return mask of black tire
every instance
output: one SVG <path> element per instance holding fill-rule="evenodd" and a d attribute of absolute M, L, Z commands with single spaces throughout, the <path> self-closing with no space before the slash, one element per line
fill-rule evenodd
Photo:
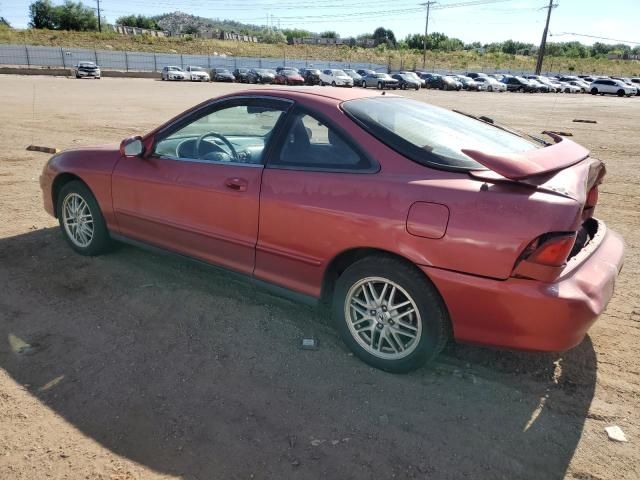
<path fill-rule="evenodd" d="M 451 328 L 448 313 L 442 298 L 428 278 L 414 266 L 390 256 L 376 255 L 359 260 L 346 269 L 336 282 L 333 299 L 334 318 L 339 332 L 343 340 L 353 353 L 366 363 L 376 368 L 395 373 L 404 373 L 418 368 L 434 359 L 443 349 L 451 335 Z M 355 339 L 349 328 L 344 310 L 346 298 L 352 286 L 364 278 L 376 276 L 389 280 L 402 287 L 413 299 L 422 320 L 422 332 L 413 351 L 402 358 L 392 360 L 381 358 L 370 353 Z"/>
<path fill-rule="evenodd" d="M 362 88 L 367 88 L 367 86 L 366 81 L 363 80 L 361 84 Z"/>
<path fill-rule="evenodd" d="M 420 88 L 420 86 L 417 86 L 413 88 L 416 90 L 417 92 Z"/>
<path fill-rule="evenodd" d="M 406 90 L 407 88 L 406 84 L 401 84 L 400 87 L 401 90 Z"/>
<path fill-rule="evenodd" d="M 622 97 L 626 96 L 625 95 L 625 91 L 621 89 L 617 91 L 617 96 Z"/>
<path fill-rule="evenodd" d="M 493 92 L 493 88 L 492 86 L 488 86 L 487 89 L 488 92 Z"/>
<path fill-rule="evenodd" d="M 378 82 L 377 87 L 377 89 L 382 90 L 384 89 L 384 87 L 382 83 L 380 82 Z"/>
<path fill-rule="evenodd" d="M 337 86 L 335 81 L 334 80 L 331 84 L 332 87 L 336 87 Z"/>
<path fill-rule="evenodd" d="M 598 89 L 596 88 L 592 88 L 591 90 L 591 94 L 593 95 L 597 95 L 598 93 Z"/>
<path fill-rule="evenodd" d="M 98 255 L 108 251 L 111 244 L 111 239 L 99 206 L 94 196 L 88 187 L 82 182 L 78 180 L 74 180 L 63 185 L 57 195 L 56 210 L 59 223 L 63 236 L 72 249 L 81 255 L 90 256 Z M 86 202 L 93 220 L 94 229 L 92 239 L 86 247 L 82 247 L 74 243 L 67 233 L 64 224 L 62 208 L 65 200 L 71 194 L 78 195 Z"/>

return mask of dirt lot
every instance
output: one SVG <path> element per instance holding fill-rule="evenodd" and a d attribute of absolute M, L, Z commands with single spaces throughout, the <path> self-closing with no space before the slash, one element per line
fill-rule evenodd
<path fill-rule="evenodd" d="M 584 342 L 572 351 L 553 355 L 514 353 L 452 344 L 437 364 L 408 375 L 392 375 L 371 369 L 349 354 L 337 336 L 326 313 L 271 296 L 229 276 L 174 259 L 123 246 L 105 257 L 86 258 L 73 254 L 60 237 L 55 221 L 42 210 L 38 176 L 49 155 L 24 151 L 30 143 L 60 147 L 113 142 L 148 129 L 201 100 L 243 86 L 203 84 L 172 84 L 142 79 L 75 80 L 63 78 L 0 76 L 0 369 L 0 479 L 147 479 L 170 478 L 201 479 L 342 478 L 640 479 L 640 301 L 637 269 L 640 265 L 640 175 L 638 171 L 640 100 L 571 95 L 546 95 L 428 92 L 407 94 L 444 106 L 490 116 L 535 134 L 544 129 L 569 131 L 609 165 L 597 215 L 626 237 L 627 260 L 611 304 Z M 629 443 L 608 441 L 603 428 L 614 423 L 625 429 Z M 315 352 L 297 348 L 305 333 L 318 336 L 321 347 Z M 574 118 L 595 119 L 597 124 L 571 123 Z"/>

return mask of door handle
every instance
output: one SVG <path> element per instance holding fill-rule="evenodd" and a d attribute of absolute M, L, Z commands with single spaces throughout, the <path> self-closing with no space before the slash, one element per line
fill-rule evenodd
<path fill-rule="evenodd" d="M 241 178 L 233 177 L 234 178 L 229 178 L 225 180 L 225 185 L 226 187 L 236 191 L 243 192 L 247 190 L 248 184 L 247 180 Z"/>

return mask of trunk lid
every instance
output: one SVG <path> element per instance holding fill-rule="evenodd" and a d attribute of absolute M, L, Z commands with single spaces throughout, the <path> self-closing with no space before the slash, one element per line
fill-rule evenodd
<path fill-rule="evenodd" d="M 541 190 L 571 198 L 585 206 L 591 191 L 600 183 L 606 171 L 603 162 L 590 157 L 588 150 L 572 141 L 554 134 L 550 134 L 556 143 L 552 145 L 519 154 L 499 155 L 493 155 L 475 150 L 462 150 L 465 154 L 490 170 L 471 171 L 470 175 L 475 178 L 495 182 L 513 182 L 527 185 Z M 596 204 L 587 206 L 593 208 Z"/>

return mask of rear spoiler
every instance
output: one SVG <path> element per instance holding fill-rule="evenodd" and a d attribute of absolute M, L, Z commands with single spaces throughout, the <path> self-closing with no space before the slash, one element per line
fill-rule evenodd
<path fill-rule="evenodd" d="M 543 148 L 535 149 L 522 153 L 512 154 L 493 155 L 478 150 L 468 149 L 461 149 L 463 153 L 494 172 L 506 178 L 513 180 L 519 180 L 560 170 L 580 162 L 589 156 L 589 150 L 570 140 L 549 132 L 545 132 L 557 143 Z"/>

